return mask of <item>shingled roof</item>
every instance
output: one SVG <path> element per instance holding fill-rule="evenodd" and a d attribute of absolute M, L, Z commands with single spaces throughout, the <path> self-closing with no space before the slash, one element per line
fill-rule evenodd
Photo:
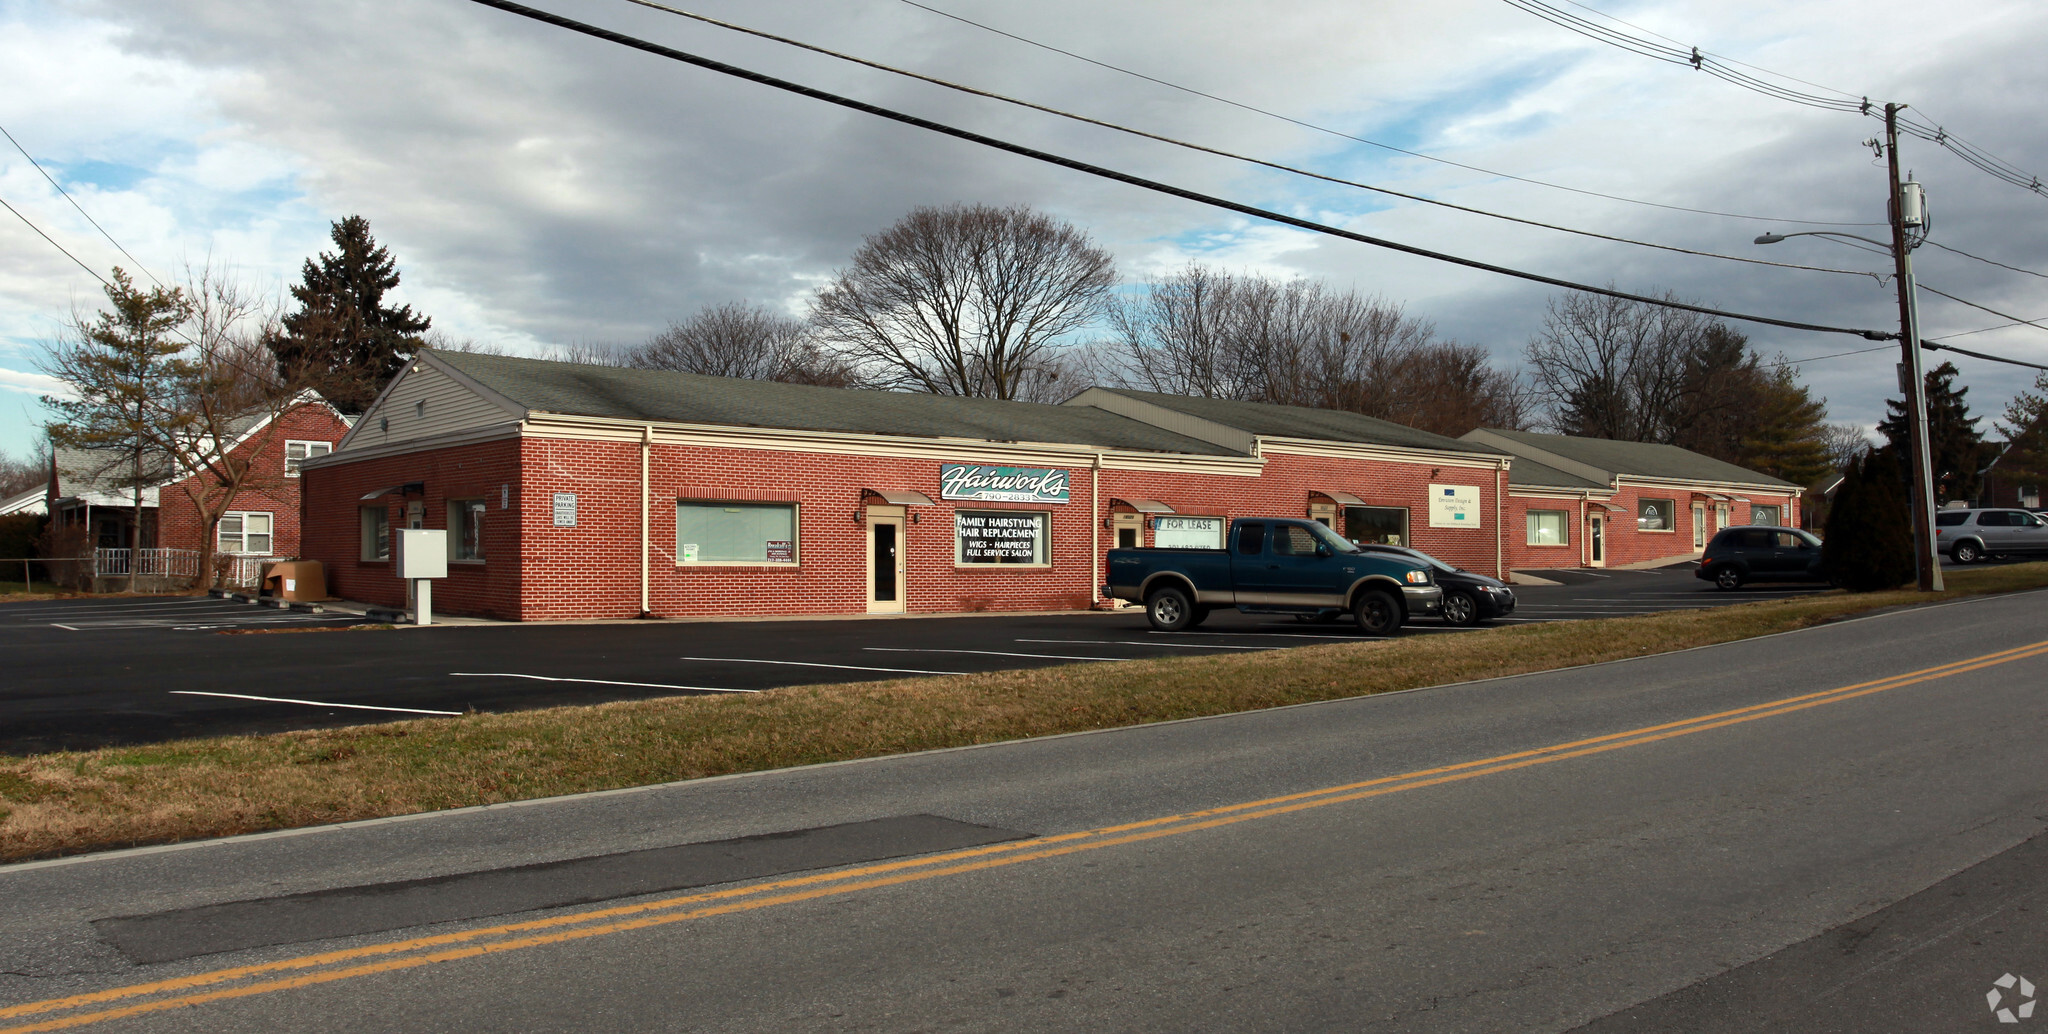
<path fill-rule="evenodd" d="M 1681 481 L 1710 482 L 1798 489 L 1790 482 L 1676 446 L 1522 431 L 1483 429 L 1469 433 L 1468 438 L 1500 445 L 1509 452 L 1541 462 L 1545 454 L 1602 471 L 1612 476 L 1631 476 Z M 1518 458 L 1511 467 L 1519 474 L 1524 461 Z"/>
<path fill-rule="evenodd" d="M 618 419 L 1030 443 L 1063 444 L 1193 455 L 1233 455 L 1232 450 L 1094 408 L 903 392 L 835 388 L 460 352 L 434 351 L 426 355 L 532 412 Z"/>
<path fill-rule="evenodd" d="M 1107 392 L 1262 437 L 1309 439 L 1402 448 L 1423 449 L 1499 456 L 1502 450 L 1351 412 L 1277 404 L 1183 396 L 1130 389 L 1097 387 L 1069 402 L 1087 405 L 1088 393 Z"/>

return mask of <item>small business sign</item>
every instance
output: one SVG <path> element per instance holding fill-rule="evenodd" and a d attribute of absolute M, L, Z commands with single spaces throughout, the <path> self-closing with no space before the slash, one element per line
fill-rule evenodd
<path fill-rule="evenodd" d="M 1044 514 L 959 513 L 955 517 L 959 548 L 958 562 L 969 564 L 1040 563 L 1039 545 Z"/>
<path fill-rule="evenodd" d="M 1480 488 L 1476 486 L 1430 484 L 1428 488 L 1429 498 L 1429 526 L 1433 528 L 1481 528 Z"/>
<path fill-rule="evenodd" d="M 941 499 L 993 502 L 1067 503 L 1069 499 L 1068 471 L 1060 468 L 1026 468 L 957 464 L 941 464 Z"/>
<path fill-rule="evenodd" d="M 794 561 L 793 540 L 765 540 L 765 561 L 770 562 L 788 563 Z"/>
<path fill-rule="evenodd" d="M 577 497 L 575 493 L 553 493 L 553 523 L 555 527 L 575 527 L 577 523 Z"/>

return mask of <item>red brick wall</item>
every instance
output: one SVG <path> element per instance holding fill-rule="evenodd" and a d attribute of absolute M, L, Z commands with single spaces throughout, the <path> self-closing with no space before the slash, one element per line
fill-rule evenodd
<path fill-rule="evenodd" d="M 230 504 L 229 511 L 270 512 L 273 516 L 272 556 L 297 556 L 302 546 L 301 511 L 301 479 L 284 477 L 286 440 L 338 443 L 347 431 L 347 425 L 324 405 L 305 405 L 290 410 L 231 453 L 237 458 L 250 458 L 255 472 Z M 206 531 L 187 488 L 204 484 L 204 478 L 190 478 L 160 488 L 157 545 L 162 548 L 199 549 Z"/>
<path fill-rule="evenodd" d="M 1503 528 L 1511 568 L 1522 569 L 1579 566 L 1587 561 L 1587 517 L 1597 513 L 1606 516 L 1604 566 L 1614 567 L 1661 559 L 1679 559 L 1695 556 L 1691 503 L 1700 502 L 1704 508 L 1704 541 L 1720 528 L 1715 501 L 1702 498 L 1689 488 L 1647 487 L 1626 483 L 1610 498 L 1587 503 L 1582 515 L 1577 498 L 1535 498 L 1512 495 L 1508 500 L 1509 513 Z M 1568 549 L 1527 544 L 1526 517 L 1531 509 L 1568 511 L 1567 530 L 1572 537 Z M 1789 494 L 1775 495 L 1744 491 L 1751 503 L 1731 502 L 1727 527 L 1751 523 L 1754 504 L 1781 506 L 1781 520 L 1796 519 L 1798 512 Z M 1642 499 L 1671 499 L 1675 504 L 1675 530 L 1671 532 L 1638 531 L 1636 517 Z M 1597 505 L 1602 501 L 1624 508 L 1622 512 L 1609 513 Z"/>
<path fill-rule="evenodd" d="M 361 560 L 361 507 L 382 506 L 394 533 L 406 526 L 407 503 L 421 501 L 425 528 L 448 528 L 448 500 L 483 497 L 488 506 L 483 525 L 483 562 L 449 562 L 449 575 L 433 586 L 433 608 L 439 612 L 519 619 L 521 527 L 531 503 L 521 494 L 519 440 L 508 439 L 305 470 L 302 480 L 305 513 L 301 557 L 323 562 L 329 595 L 365 603 L 404 607 L 407 594 L 392 561 Z M 425 483 L 425 496 L 392 497 L 365 504 L 363 494 L 414 481 Z"/>

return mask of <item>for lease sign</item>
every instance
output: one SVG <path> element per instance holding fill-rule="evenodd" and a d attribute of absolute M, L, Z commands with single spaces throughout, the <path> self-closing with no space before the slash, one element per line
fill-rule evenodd
<path fill-rule="evenodd" d="M 1025 468 L 959 464 L 941 464 L 941 499 L 999 502 L 1065 503 L 1069 501 L 1068 471 L 1058 468 Z"/>
<path fill-rule="evenodd" d="M 1478 486 L 1431 484 L 1427 488 L 1429 495 L 1429 526 L 1433 528 L 1480 528 L 1481 522 L 1480 490 Z"/>

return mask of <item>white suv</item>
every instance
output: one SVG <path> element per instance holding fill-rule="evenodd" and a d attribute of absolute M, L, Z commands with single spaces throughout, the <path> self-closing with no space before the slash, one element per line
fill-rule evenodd
<path fill-rule="evenodd" d="M 2048 554 L 2048 521 L 2024 509 L 1997 508 L 1993 509 L 1954 509 L 1937 511 L 1935 521 L 1936 549 L 1948 552 L 1955 562 L 1963 564 L 1998 555 Z"/>

